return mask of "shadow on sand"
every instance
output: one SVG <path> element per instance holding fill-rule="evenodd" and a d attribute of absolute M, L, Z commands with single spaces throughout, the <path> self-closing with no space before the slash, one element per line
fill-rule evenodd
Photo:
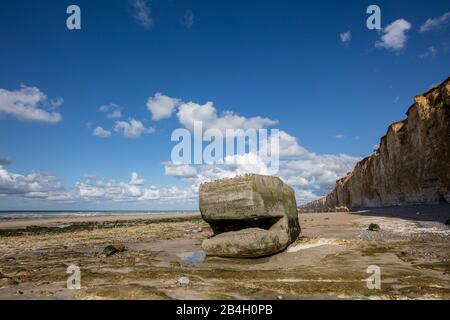
<path fill-rule="evenodd" d="M 441 204 L 417 205 L 399 206 L 395 206 L 372 208 L 352 208 L 351 213 L 357 213 L 358 215 L 380 217 L 378 216 L 393 217 L 413 220 L 420 221 L 432 221 L 445 223 L 450 217 L 450 204 L 446 203 Z"/>

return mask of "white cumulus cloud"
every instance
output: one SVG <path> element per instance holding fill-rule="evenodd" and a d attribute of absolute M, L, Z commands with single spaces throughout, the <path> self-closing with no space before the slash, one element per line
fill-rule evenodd
<path fill-rule="evenodd" d="M 377 47 L 381 47 L 395 51 L 399 51 L 405 47 L 407 40 L 406 32 L 411 29 L 412 26 L 410 22 L 409 22 L 404 19 L 398 19 L 390 24 L 385 28 L 383 30 L 383 34 L 381 37 L 381 41 L 376 42 L 375 45 Z"/>
<path fill-rule="evenodd" d="M 140 178 L 137 172 L 132 172 L 130 176 L 130 185 L 142 185 L 144 184 L 144 180 Z"/>
<path fill-rule="evenodd" d="M 118 119 L 122 117 L 122 108 L 119 106 L 113 103 L 109 103 L 111 104 L 103 105 L 99 108 L 100 113 L 101 112 L 106 113 L 108 118 L 113 119 Z"/>
<path fill-rule="evenodd" d="M 110 138 L 111 136 L 111 132 L 108 130 L 103 129 L 101 126 L 98 126 L 94 129 L 93 134 L 93 135 L 98 137 L 105 138 Z"/>
<path fill-rule="evenodd" d="M 356 157 L 349 156 L 344 154 L 338 155 L 321 155 L 310 152 L 306 155 L 297 159 L 280 164 L 280 176 L 289 184 L 300 187 L 304 190 L 309 190 L 316 193 L 319 195 L 327 193 L 334 187 L 336 180 L 344 176 L 353 169 L 355 165 L 360 159 Z"/>
<path fill-rule="evenodd" d="M 102 201 L 124 202 L 129 201 L 152 201 L 167 202 L 176 201 L 196 202 L 198 198 L 198 187 L 202 182 L 231 177 L 248 173 L 272 174 L 266 159 L 261 158 L 259 154 L 253 151 L 249 153 L 225 156 L 222 164 L 210 165 L 196 165 L 163 163 L 166 175 L 182 178 L 190 185 L 186 187 L 173 186 L 161 187 L 147 184 L 136 172 L 132 172 L 128 182 L 105 181 L 90 176 L 78 182 L 69 190 L 62 188 L 54 178 L 43 174 L 33 173 L 27 176 L 10 173 L 1 166 L 0 177 L 0 195 L 9 193 L 20 194 L 26 198 L 37 198 L 63 202 Z M 297 137 L 279 129 L 279 154 L 280 158 L 278 175 L 286 182 L 294 187 L 299 204 L 322 196 L 331 190 L 336 180 L 350 171 L 359 159 L 344 154 L 338 155 L 322 155 L 311 152 L 300 145 Z M 204 130 L 214 128 L 224 132 L 228 129 L 264 129 L 279 122 L 262 116 L 246 117 L 230 111 L 219 112 L 211 102 L 200 104 L 192 102 L 183 103 L 179 100 L 157 93 L 149 100 L 147 105 L 155 120 L 168 118 L 176 112 L 177 118 L 181 125 L 189 130 L 193 130 L 194 121 L 201 121 Z M 130 118 L 126 121 L 116 121 L 113 130 L 129 138 L 137 138 L 144 134 L 152 133 L 154 129 L 148 128 L 139 120 Z M 94 136 L 109 137 L 112 132 L 96 126 Z M 109 112 L 113 109 L 109 107 L 100 111 Z"/>
<path fill-rule="evenodd" d="M 299 145 L 298 140 L 297 138 L 289 134 L 284 131 L 280 130 L 279 133 L 279 156 L 282 157 L 288 157 L 299 156 L 303 155 L 308 152 L 303 147 Z"/>
<path fill-rule="evenodd" d="M 50 174 L 46 174 L 37 172 L 33 172 L 27 175 L 18 174 L 10 172 L 0 165 L 0 195 L 18 195 L 31 196 L 38 193 L 52 191 L 60 189 L 60 187 L 55 176 Z"/>
<path fill-rule="evenodd" d="M 8 115 L 22 121 L 29 121 L 51 123 L 56 123 L 61 121 L 62 117 L 60 113 L 52 110 L 62 105 L 63 101 L 61 98 L 49 101 L 46 95 L 36 87 L 30 87 L 22 85 L 19 90 L 11 91 L 4 89 L 0 89 L 0 119 L 2 115 Z"/>
<path fill-rule="evenodd" d="M 180 177 L 189 178 L 194 177 L 197 175 L 197 171 L 195 167 L 191 165 L 167 163 L 166 165 L 165 163 L 165 174 L 169 176 L 173 176 Z"/>
<path fill-rule="evenodd" d="M 175 98 L 170 97 L 163 94 L 159 92 L 154 95 L 155 96 L 149 98 L 147 102 L 147 108 L 151 112 L 153 121 L 158 121 L 164 119 L 170 118 L 173 113 L 180 102 L 180 100 Z"/>
<path fill-rule="evenodd" d="M 224 133 L 226 129 L 258 129 L 278 123 L 277 121 L 257 116 L 255 117 L 247 118 L 236 114 L 231 111 L 225 111 L 219 115 L 212 102 L 208 102 L 202 105 L 192 102 L 188 102 L 180 105 L 177 115 L 179 121 L 186 129 L 193 130 L 195 120 L 196 121 L 201 121 L 204 130 L 211 128 L 222 130 Z"/>
<path fill-rule="evenodd" d="M 145 127 L 143 123 L 140 121 L 129 117 L 128 121 L 116 121 L 116 123 L 114 129 L 115 132 L 122 133 L 125 137 L 130 138 L 138 138 L 143 134 L 149 134 L 155 132 L 154 128 L 150 127 L 149 128 Z"/>
<path fill-rule="evenodd" d="M 72 188 L 68 189 L 63 188 L 57 178 L 52 175 L 36 172 L 25 175 L 10 172 L 0 165 L 0 196 L 11 196 L 20 197 L 24 199 L 38 199 L 53 202 L 63 203 L 104 202 L 136 202 L 149 201 L 170 202 L 175 200 L 181 202 L 191 203 L 196 201 L 198 194 L 196 190 L 192 187 L 182 188 L 175 186 L 160 187 L 153 185 L 146 186 L 144 179 L 140 178 L 137 172 L 131 172 L 129 182 L 118 182 L 113 180 L 107 181 L 101 180 L 92 175 L 86 175 L 84 180 L 76 182 Z"/>

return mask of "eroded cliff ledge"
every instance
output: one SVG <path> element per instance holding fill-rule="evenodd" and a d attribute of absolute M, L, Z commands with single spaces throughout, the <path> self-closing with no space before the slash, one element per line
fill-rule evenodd
<path fill-rule="evenodd" d="M 344 208 L 369 207 L 431 203 L 450 202 L 450 78 L 447 78 L 442 84 L 414 98 L 415 102 L 406 112 L 407 118 L 402 121 L 396 122 L 390 125 L 386 135 L 382 137 L 378 149 L 370 156 L 357 163 L 353 171 L 337 181 L 334 190 L 325 197 L 312 202 L 302 207 L 302 211 L 336 211 Z"/>

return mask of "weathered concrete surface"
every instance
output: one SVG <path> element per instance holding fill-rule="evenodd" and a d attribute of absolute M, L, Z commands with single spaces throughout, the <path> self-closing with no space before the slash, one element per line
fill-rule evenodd
<path fill-rule="evenodd" d="M 415 102 L 407 111 L 407 119 L 391 124 L 386 135 L 381 138 L 379 148 L 370 156 L 357 163 L 354 170 L 336 182 L 334 190 L 328 195 L 301 208 L 302 211 L 334 211 L 340 207 L 382 207 L 382 206 L 450 202 L 450 77 L 441 84 L 425 93 L 415 97 Z"/>
<path fill-rule="evenodd" d="M 231 257 L 256 257 L 268 255 L 284 250 L 289 244 L 296 240 L 300 233 L 295 196 L 293 189 L 284 183 L 277 177 L 252 174 L 229 179 L 202 184 L 199 189 L 200 197 L 200 210 L 203 218 L 211 227 L 215 236 L 202 242 L 202 247 L 208 255 Z"/>

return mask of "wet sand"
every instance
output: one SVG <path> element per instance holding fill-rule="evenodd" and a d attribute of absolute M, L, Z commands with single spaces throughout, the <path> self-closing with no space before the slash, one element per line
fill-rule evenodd
<path fill-rule="evenodd" d="M 299 215 L 303 235 L 284 252 L 272 256 L 255 259 L 230 259 L 209 257 L 197 267 L 188 266 L 178 258 L 177 254 L 199 250 L 204 239 L 212 235 L 211 229 L 198 215 L 140 216 L 89 217 L 26 222 L 10 221 L 8 225 L 1 224 L 0 241 L 0 299 L 316 299 L 450 299 L 450 227 L 444 224 L 447 213 L 438 215 L 438 219 L 428 219 L 426 213 L 404 217 L 396 215 L 376 215 L 366 212 L 354 213 L 319 213 Z M 73 263 L 81 268 L 81 290 L 68 290 L 66 268 Z M 381 289 L 367 289 L 367 269 L 371 264 L 381 268 Z M 104 247 L 115 242 L 123 243 L 127 250 L 108 257 L 101 254 Z M 381 231 L 367 231 L 369 223 L 378 223 Z M 188 277 L 190 281 L 186 286 L 177 283 L 180 277 Z M 60 229 L 61 224 L 70 226 Z"/>

